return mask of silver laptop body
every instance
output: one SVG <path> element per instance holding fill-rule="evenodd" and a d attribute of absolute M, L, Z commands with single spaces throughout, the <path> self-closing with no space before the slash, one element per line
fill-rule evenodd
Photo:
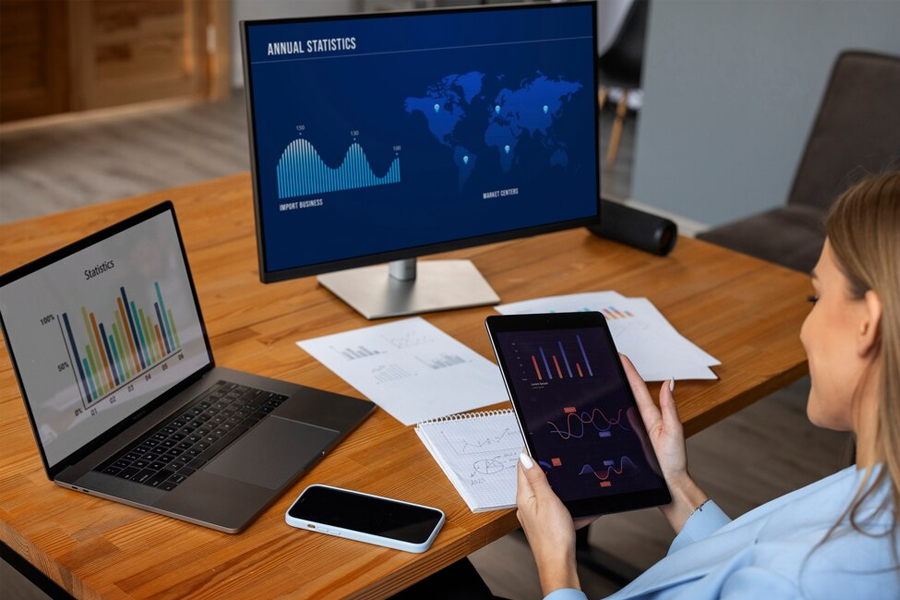
<path fill-rule="evenodd" d="M 47 476 L 58 485 L 226 532 L 236 534 L 373 411 L 372 403 L 215 365 L 173 207 L 167 201 L 0 277 L 0 322 Z"/>

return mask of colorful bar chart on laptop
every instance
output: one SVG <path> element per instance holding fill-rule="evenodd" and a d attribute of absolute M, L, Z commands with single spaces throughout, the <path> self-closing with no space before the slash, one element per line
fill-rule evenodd
<path fill-rule="evenodd" d="M 162 363 L 181 349 L 177 328 L 172 311 L 167 308 L 159 282 L 154 282 L 152 296 L 135 301 L 123 285 L 115 298 L 111 298 L 102 312 L 94 312 L 84 305 L 76 315 L 63 312 L 60 316 L 60 330 L 70 358 L 73 374 L 85 408 L 94 403 L 110 396 Z M 61 365 L 60 371 L 69 365 Z"/>
<path fill-rule="evenodd" d="M 46 266 L 4 285 L 0 303 L 7 337 L 39 438 L 50 465 L 71 455 L 87 443 L 154 402 L 170 400 L 170 392 L 211 365 L 212 360 L 174 216 L 168 206 L 162 205 L 119 230 L 109 230 L 83 247 L 68 250 Z"/>

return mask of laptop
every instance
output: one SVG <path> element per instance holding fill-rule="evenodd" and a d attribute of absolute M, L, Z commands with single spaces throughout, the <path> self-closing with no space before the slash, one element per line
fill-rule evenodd
<path fill-rule="evenodd" d="M 288 487 L 374 411 L 373 403 L 216 366 L 172 204 L 165 202 L 0 277 L 0 322 L 40 454 L 49 479 L 61 486 L 229 533 L 238 533 Z"/>

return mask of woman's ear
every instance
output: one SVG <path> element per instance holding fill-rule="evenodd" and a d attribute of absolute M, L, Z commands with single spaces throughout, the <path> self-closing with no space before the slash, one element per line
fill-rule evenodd
<path fill-rule="evenodd" d="M 880 340 L 880 335 L 882 315 L 882 304 L 880 299 L 875 291 L 869 289 L 864 296 L 865 309 L 862 321 L 860 322 L 857 340 L 857 347 L 859 356 L 864 357 L 875 351 Z"/>

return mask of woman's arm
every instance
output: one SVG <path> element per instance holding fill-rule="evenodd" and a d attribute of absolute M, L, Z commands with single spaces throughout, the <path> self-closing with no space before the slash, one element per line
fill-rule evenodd
<path fill-rule="evenodd" d="M 580 590 L 575 561 L 575 529 L 589 523 L 593 519 L 587 519 L 574 523 L 570 514 L 551 488 L 542 469 L 523 453 L 518 467 L 517 516 L 527 537 L 536 561 L 542 588 L 545 595 L 564 589 Z M 673 502 L 661 509 L 676 533 L 680 532 L 693 511 L 708 498 L 688 475 L 684 436 L 669 380 L 660 389 L 660 409 L 654 404 L 647 387 L 628 358 L 623 355 L 621 359 L 652 446 L 659 460 L 659 466 L 672 494 Z"/>
<path fill-rule="evenodd" d="M 660 508 L 676 534 L 680 532 L 688 518 L 708 497 L 692 479 L 688 473 L 685 442 L 682 425 L 677 410 L 673 395 L 674 381 L 670 380 L 663 383 L 659 393 L 660 408 L 656 406 L 646 385 L 628 358 L 621 354 L 621 359 L 651 444 L 659 460 L 660 468 L 672 495 L 672 503 Z"/>
<path fill-rule="evenodd" d="M 523 453 L 518 464 L 517 499 L 517 516 L 525 533 L 534 556 L 543 592 L 545 596 L 557 590 L 566 589 L 580 590 L 580 584 L 576 570 L 575 549 L 575 525 L 568 510 L 552 490 L 542 469 Z"/>

